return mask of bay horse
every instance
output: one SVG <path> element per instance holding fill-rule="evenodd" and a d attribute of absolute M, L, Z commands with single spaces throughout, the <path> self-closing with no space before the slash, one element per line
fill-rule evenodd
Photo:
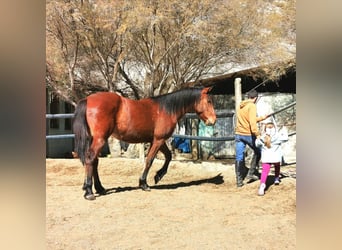
<path fill-rule="evenodd" d="M 165 161 L 162 167 L 156 174 L 154 180 L 156 185 L 167 172 L 168 166 L 172 156 L 165 142 L 172 135 L 178 121 L 186 112 L 196 112 L 200 119 L 204 121 L 206 125 L 214 125 L 216 121 L 216 116 L 211 98 L 209 95 L 210 88 L 205 88 L 186 88 L 171 93 L 153 97 L 136 100 L 129 99 L 112 92 L 99 92 L 92 94 L 78 102 L 73 121 L 73 131 L 75 135 L 75 150 L 85 168 L 85 178 L 83 186 L 83 190 L 85 191 L 84 198 L 88 200 L 94 200 L 95 198 L 92 189 L 93 179 L 96 193 L 102 195 L 106 194 L 106 190 L 101 184 L 98 172 L 98 156 L 110 135 L 119 140 L 129 143 L 150 143 L 143 171 L 139 179 L 139 187 L 145 191 L 149 191 L 150 189 L 146 181 L 149 170 L 159 149 L 165 155 Z"/>

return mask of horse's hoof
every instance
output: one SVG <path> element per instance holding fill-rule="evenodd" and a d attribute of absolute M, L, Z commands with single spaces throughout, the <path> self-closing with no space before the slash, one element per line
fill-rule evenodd
<path fill-rule="evenodd" d="M 160 180 L 162 179 L 158 176 L 160 175 L 155 175 L 154 180 L 156 185 Z"/>
<path fill-rule="evenodd" d="M 84 198 L 88 200 L 95 200 L 95 198 L 94 194 L 87 194 L 89 195 L 84 195 Z"/>
<path fill-rule="evenodd" d="M 146 180 L 142 179 L 139 179 L 139 187 L 141 187 L 143 191 L 150 191 L 150 187 L 147 185 Z"/>
<path fill-rule="evenodd" d="M 151 191 L 150 187 L 146 185 L 145 186 L 141 186 L 142 190 L 145 191 Z"/>
<path fill-rule="evenodd" d="M 151 191 L 150 187 L 145 183 L 138 186 L 144 191 Z"/>

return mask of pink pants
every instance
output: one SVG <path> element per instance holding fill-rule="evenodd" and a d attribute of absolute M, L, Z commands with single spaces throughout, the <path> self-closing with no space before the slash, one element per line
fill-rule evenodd
<path fill-rule="evenodd" d="M 269 173 L 271 166 L 273 164 L 275 168 L 275 176 L 276 178 L 279 177 L 280 173 L 280 162 L 277 163 L 262 163 L 262 171 L 260 181 L 260 183 L 266 183 L 267 177 Z"/>

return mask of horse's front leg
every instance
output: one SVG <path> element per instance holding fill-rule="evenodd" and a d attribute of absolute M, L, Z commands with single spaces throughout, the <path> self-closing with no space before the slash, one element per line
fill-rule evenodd
<path fill-rule="evenodd" d="M 147 185 L 147 181 L 146 181 L 148 174 L 150 168 L 152 164 L 156 154 L 158 151 L 162 143 L 158 142 L 152 142 L 147 155 L 146 158 L 145 166 L 141 176 L 139 180 L 139 187 L 140 187 L 145 191 L 150 191 L 150 187 Z"/>
<path fill-rule="evenodd" d="M 172 158 L 172 156 L 171 152 L 168 148 L 165 142 L 160 148 L 160 151 L 164 154 L 165 158 L 165 161 L 163 166 L 156 174 L 154 178 L 156 184 L 160 181 L 167 172 L 169 164 Z"/>

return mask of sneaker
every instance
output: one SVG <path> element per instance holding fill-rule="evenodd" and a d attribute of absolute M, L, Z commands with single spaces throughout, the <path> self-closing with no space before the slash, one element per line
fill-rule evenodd
<path fill-rule="evenodd" d="M 276 177 L 274 183 L 275 185 L 279 185 L 280 184 L 280 180 L 279 177 Z"/>
<path fill-rule="evenodd" d="M 265 183 L 262 183 L 259 188 L 258 193 L 259 196 L 263 196 L 264 194 L 264 190 L 266 186 Z"/>

